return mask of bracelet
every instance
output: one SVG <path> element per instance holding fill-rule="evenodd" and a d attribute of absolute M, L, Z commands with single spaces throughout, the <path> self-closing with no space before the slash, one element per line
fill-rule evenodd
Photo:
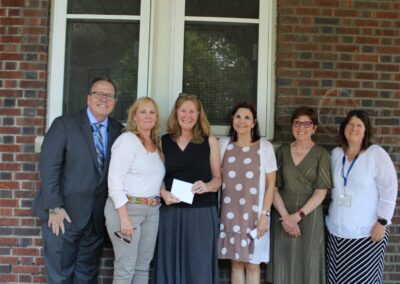
<path fill-rule="evenodd" d="M 302 221 L 306 216 L 305 213 L 300 209 L 296 212 L 300 214 L 299 215 Z"/>
<path fill-rule="evenodd" d="M 48 209 L 49 215 L 54 215 L 58 214 L 61 209 L 60 207 L 54 207 L 56 208 L 52 208 Z"/>
<path fill-rule="evenodd" d="M 265 210 L 262 210 L 261 213 L 262 214 L 268 217 L 270 217 L 270 211 L 268 210 L 269 211 Z"/>

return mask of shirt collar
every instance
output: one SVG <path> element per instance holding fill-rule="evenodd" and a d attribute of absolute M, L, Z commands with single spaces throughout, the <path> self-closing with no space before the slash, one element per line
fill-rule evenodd
<path fill-rule="evenodd" d="M 88 106 L 87 110 L 87 114 L 91 125 L 95 123 L 99 123 L 98 122 L 97 120 L 89 108 Z M 101 124 L 107 129 L 108 125 L 108 117 L 106 117 L 103 121 L 99 122 Z"/>

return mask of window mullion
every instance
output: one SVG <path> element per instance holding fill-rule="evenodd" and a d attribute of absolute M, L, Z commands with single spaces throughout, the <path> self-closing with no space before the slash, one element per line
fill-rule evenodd
<path fill-rule="evenodd" d="M 217 23 L 229 23 L 254 24 L 258 24 L 259 20 L 258 19 L 238 18 L 216 17 L 205 17 L 189 16 L 185 16 L 185 21 L 198 22 Z"/>
<path fill-rule="evenodd" d="M 171 93 L 169 103 L 170 107 L 168 108 L 171 109 L 178 95 L 182 91 L 183 77 L 184 37 L 185 17 L 185 0 L 174 0 L 172 8 L 172 18 L 175 20 L 173 21 L 172 34 L 171 61 Z"/>
<path fill-rule="evenodd" d="M 55 118 L 62 114 L 63 95 L 64 83 L 65 50 L 66 38 L 66 27 L 67 21 L 66 17 L 67 13 L 67 0 L 53 0 L 52 5 L 51 30 L 49 50 L 49 73 L 48 90 L 47 121 L 46 128 L 48 129 Z"/>
<path fill-rule="evenodd" d="M 132 15 L 134 16 L 126 15 L 115 15 L 95 14 L 67 14 L 67 19 L 82 19 L 91 20 L 91 19 L 104 21 L 105 20 L 114 20 L 133 21 L 139 21 L 141 18 L 141 16 Z M 144 2 L 148 2 L 146 1 L 141 1 Z M 143 5 L 141 6 L 145 6 L 147 5 Z"/>
<path fill-rule="evenodd" d="M 149 96 L 148 89 L 149 81 L 149 63 L 150 29 L 150 20 L 151 4 L 151 0 L 142 0 L 141 3 L 140 27 L 139 40 L 139 45 L 138 72 L 137 97 L 145 96 Z"/>
<path fill-rule="evenodd" d="M 258 71 L 257 105 L 259 116 L 262 115 L 264 119 L 259 119 L 259 123 L 261 135 L 265 135 L 268 139 L 272 139 L 274 134 L 274 122 L 275 100 L 275 60 L 274 62 L 275 54 L 275 29 L 276 25 L 275 8 L 275 1 L 260 0 L 260 21 L 259 28 Z M 268 11 L 262 13 L 261 11 Z"/>

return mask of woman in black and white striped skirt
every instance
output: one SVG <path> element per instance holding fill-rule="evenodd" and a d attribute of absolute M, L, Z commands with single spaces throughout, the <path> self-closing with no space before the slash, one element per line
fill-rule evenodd
<path fill-rule="evenodd" d="M 370 142 L 371 134 L 371 126 L 368 115 L 364 110 L 351 110 L 340 126 L 339 132 L 340 146 L 334 149 L 331 157 L 334 182 L 335 186 L 332 190 L 332 198 L 326 222 L 329 232 L 327 250 L 327 282 L 332 284 L 349 283 L 382 283 L 382 278 L 384 262 L 384 256 L 389 235 L 389 225 L 394 212 L 397 195 L 397 177 L 395 168 L 389 156 L 383 148 Z"/>

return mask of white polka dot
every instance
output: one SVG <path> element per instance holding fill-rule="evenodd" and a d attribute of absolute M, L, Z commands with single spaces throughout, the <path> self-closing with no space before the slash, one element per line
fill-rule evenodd
<path fill-rule="evenodd" d="M 249 214 L 248 213 L 244 213 L 243 215 L 243 219 L 246 220 L 248 220 L 249 216 Z"/>
<path fill-rule="evenodd" d="M 240 206 L 241 205 L 245 205 L 246 203 L 246 202 L 245 198 L 241 198 L 239 201 Z"/>
<path fill-rule="evenodd" d="M 247 242 L 249 245 L 251 240 L 249 238 L 248 237 Z"/>
<path fill-rule="evenodd" d="M 235 259 L 238 260 L 239 258 L 239 254 L 237 253 L 235 253 Z"/>
<path fill-rule="evenodd" d="M 236 172 L 234 171 L 230 171 L 229 170 L 228 175 L 230 178 L 234 178 L 236 176 Z"/>
<path fill-rule="evenodd" d="M 242 247 L 246 247 L 247 245 L 247 241 L 245 240 L 241 240 L 241 245 Z"/>
<path fill-rule="evenodd" d="M 237 192 L 238 191 L 241 191 L 243 189 L 243 185 L 241 184 L 236 184 L 235 188 Z"/>
<path fill-rule="evenodd" d="M 258 206 L 257 205 L 253 205 L 252 208 L 253 212 L 258 213 Z"/>
<path fill-rule="evenodd" d="M 234 163 L 236 160 L 236 158 L 232 156 L 228 158 L 228 163 Z"/>
<path fill-rule="evenodd" d="M 240 226 L 236 225 L 234 226 L 233 227 L 233 231 L 236 233 L 240 232 Z"/>
<path fill-rule="evenodd" d="M 231 202 L 231 198 L 228 196 L 227 195 L 224 199 L 224 203 L 226 204 L 230 204 Z"/>
<path fill-rule="evenodd" d="M 233 237 L 230 238 L 230 243 L 233 244 L 235 244 L 235 238 Z"/>
<path fill-rule="evenodd" d="M 250 164 L 252 162 L 251 158 L 247 158 L 243 160 L 243 163 L 246 164 Z"/>
<path fill-rule="evenodd" d="M 229 151 L 233 149 L 233 144 L 229 144 L 227 147 L 228 152 Z"/>
<path fill-rule="evenodd" d="M 250 189 L 250 193 L 253 195 L 256 195 L 257 193 L 257 189 L 255 187 L 251 187 Z"/>
<path fill-rule="evenodd" d="M 231 220 L 234 218 L 234 213 L 232 212 L 228 212 L 227 214 L 227 218 Z"/>
<path fill-rule="evenodd" d="M 250 149 L 250 147 L 243 147 L 242 150 L 244 152 L 248 152 Z"/>
<path fill-rule="evenodd" d="M 246 177 L 250 179 L 254 177 L 254 173 L 252 171 L 248 171 L 247 173 L 246 171 Z"/>
<path fill-rule="evenodd" d="M 224 224 L 221 223 L 219 227 L 220 227 L 220 230 L 224 230 Z"/>
<path fill-rule="evenodd" d="M 221 240 L 222 239 L 225 238 L 226 235 L 225 232 L 221 232 L 220 235 Z"/>
<path fill-rule="evenodd" d="M 248 229 L 247 227 L 246 232 L 248 235 L 251 231 L 251 229 L 249 228 Z"/>
<path fill-rule="evenodd" d="M 225 255 L 227 252 L 227 248 L 225 247 L 221 249 L 221 254 Z"/>
<path fill-rule="evenodd" d="M 225 190 L 226 186 L 226 184 L 224 183 L 222 183 L 222 190 Z"/>

